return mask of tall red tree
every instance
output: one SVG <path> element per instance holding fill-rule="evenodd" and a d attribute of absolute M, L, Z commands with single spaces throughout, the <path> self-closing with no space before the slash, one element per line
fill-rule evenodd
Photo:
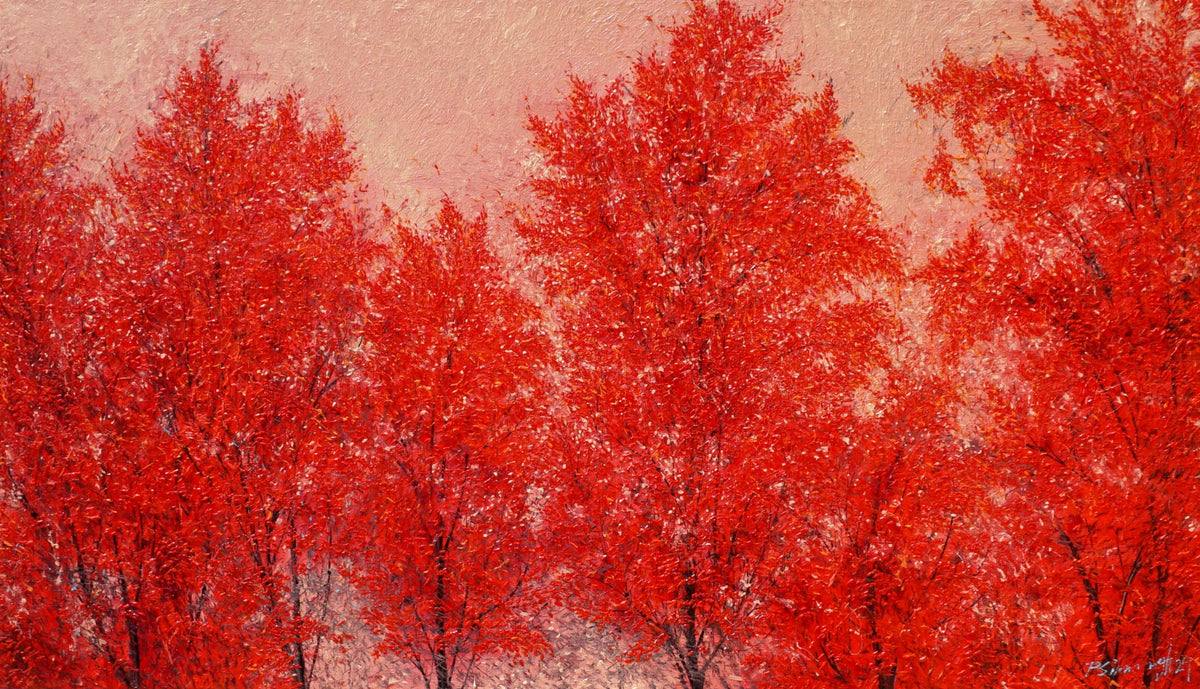
<path fill-rule="evenodd" d="M 1047 669 L 1030 678 L 1068 687 L 1180 686 L 1194 681 L 1200 626 L 1200 537 L 1195 526 L 1196 478 L 1200 473 L 1197 268 L 1200 154 L 1200 51 L 1193 40 L 1200 27 L 1200 7 L 1184 0 L 1078 0 L 1060 14 L 1034 5 L 1054 44 L 1053 53 L 1021 59 L 1002 56 L 973 65 L 951 54 L 911 93 L 922 112 L 947 121 L 954 140 L 943 141 L 929 177 L 951 193 L 980 200 L 987 212 L 977 228 L 929 267 L 928 278 L 941 303 L 937 320 L 949 348 L 974 367 L 997 362 L 996 384 L 984 390 L 989 415 L 985 433 L 1007 501 L 1002 504 L 1009 531 L 1028 555 L 1025 566 L 1043 571 L 1046 585 L 1023 593 L 1044 642 L 1030 655 Z"/>
<path fill-rule="evenodd" d="M 95 245 L 91 213 L 98 192 L 76 182 L 63 123 L 46 116 L 37 105 L 31 82 L 17 90 L 0 78 L 0 439 L 0 684 L 20 687 L 65 685 L 64 674 L 82 683 L 102 683 L 86 662 L 91 650 L 79 627 L 87 625 L 86 609 L 62 585 L 75 580 L 75 559 L 72 553 L 72 507 L 65 499 L 77 491 L 80 477 L 73 467 L 88 451 L 72 431 L 86 424 L 80 416 L 88 343 L 82 318 L 85 311 L 82 288 Z"/>
<path fill-rule="evenodd" d="M 337 121 L 307 124 L 295 95 L 257 103 L 240 100 L 235 83 L 222 77 L 214 50 L 205 50 L 196 66 L 183 69 L 163 97 L 153 125 L 139 133 L 132 159 L 114 176 L 118 202 L 100 266 L 85 275 L 89 307 L 84 326 L 97 333 L 100 353 L 85 368 L 85 379 L 94 391 L 78 425 L 70 490 L 61 490 L 55 548 L 70 555 L 70 573 L 54 583 L 83 613 L 69 624 L 91 648 L 90 668 L 100 686 L 150 687 L 308 685 L 319 624 L 306 606 L 301 583 L 323 554 L 317 547 L 339 499 L 323 478 L 325 463 L 339 455 L 333 411 L 324 398 L 342 375 L 367 247 L 347 205 L 356 165 Z"/>
<path fill-rule="evenodd" d="M 357 502 L 362 511 L 354 577 L 367 599 L 367 620 L 381 637 L 381 648 L 413 664 L 429 687 L 442 689 L 466 685 L 481 658 L 500 654 L 513 659 L 546 648 L 534 615 L 545 603 L 543 583 L 550 561 L 538 543 L 540 492 L 535 489 L 541 441 L 537 425 L 547 348 L 538 309 L 521 291 L 492 249 L 484 216 L 467 221 L 448 200 L 425 233 L 400 223 L 394 229 L 394 252 L 377 278 L 366 341 L 367 461 Z"/>
<path fill-rule="evenodd" d="M 729 1 L 695 1 L 687 19 L 669 28 L 669 49 L 638 59 L 631 76 L 600 90 L 574 79 L 568 105 L 552 120 L 533 118 L 530 126 L 546 168 L 532 184 L 539 199 L 535 218 L 522 231 L 535 252 L 545 257 L 544 272 L 568 366 L 561 406 L 573 425 L 561 483 L 577 490 L 557 518 L 579 527 L 574 596 L 584 614 L 627 635 L 633 658 L 663 652 L 673 662 L 685 689 L 703 689 L 724 656 L 764 630 L 765 605 L 795 551 L 791 520 L 813 452 L 830 445 L 854 410 L 852 392 L 885 357 L 876 334 L 893 326 L 884 306 L 858 295 L 858 287 L 895 269 L 893 249 L 864 188 L 844 171 L 854 149 L 839 133 L 841 122 L 830 87 L 805 98 L 792 87 L 797 65 L 771 57 L 774 12 L 745 12 Z"/>

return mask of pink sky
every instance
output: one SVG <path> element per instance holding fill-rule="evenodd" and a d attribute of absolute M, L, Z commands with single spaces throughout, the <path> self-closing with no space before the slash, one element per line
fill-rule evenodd
<path fill-rule="evenodd" d="M 294 85 L 307 94 L 311 108 L 337 107 L 363 156 L 365 180 L 392 205 L 407 199 L 419 210 L 447 193 L 461 200 L 511 197 L 530 153 L 523 128 L 527 111 L 550 114 L 563 96 L 568 71 L 595 80 L 625 72 L 632 58 L 663 40 L 655 25 L 685 13 L 684 0 L 4 0 L 0 2 L 0 71 L 34 74 L 44 100 L 66 114 L 90 158 L 101 161 L 124 150 L 158 94 L 183 62 L 194 58 L 200 45 L 215 38 L 223 40 L 226 65 L 251 96 L 264 96 Z M 782 54 L 804 54 L 805 88 L 831 78 L 847 121 L 845 132 L 863 154 L 855 169 L 872 188 L 889 221 L 926 231 L 938 223 L 937 204 L 920 187 L 920 158 L 930 150 L 930 128 L 918 126 L 901 82 L 918 79 L 948 45 L 968 58 L 1027 48 L 1035 25 L 1026 0 L 791 0 L 782 20 Z"/>

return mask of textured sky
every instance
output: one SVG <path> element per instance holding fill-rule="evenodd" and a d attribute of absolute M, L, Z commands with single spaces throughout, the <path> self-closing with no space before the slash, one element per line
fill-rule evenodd
<path fill-rule="evenodd" d="M 222 40 L 226 65 L 250 96 L 265 96 L 293 86 L 319 111 L 332 104 L 347 123 L 364 162 L 364 180 L 392 205 L 407 199 L 418 211 L 446 193 L 463 200 L 512 198 L 529 154 L 524 124 L 528 112 L 550 114 L 564 96 L 567 72 L 597 81 L 625 72 L 631 60 L 664 40 L 656 26 L 686 13 L 686 0 L 0 0 L 0 71 L 35 76 L 42 98 L 64 114 L 93 162 L 121 154 L 178 67 L 194 57 L 205 41 Z M 1037 36 L 1027 0 L 790 0 L 781 21 L 781 54 L 792 57 L 802 54 L 805 90 L 831 78 L 846 121 L 845 131 L 863 154 L 854 169 L 873 190 L 889 222 L 926 232 L 944 216 L 920 186 L 920 160 L 931 148 L 931 127 L 917 123 L 902 81 L 917 80 L 948 47 L 971 59 L 1005 51 L 1026 51 Z"/>

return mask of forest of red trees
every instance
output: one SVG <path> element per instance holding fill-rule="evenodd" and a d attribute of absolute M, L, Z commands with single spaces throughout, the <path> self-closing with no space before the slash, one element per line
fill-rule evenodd
<path fill-rule="evenodd" d="M 206 47 L 172 78 L 128 150 L 95 175 L 80 171 L 67 127 L 20 74 L 0 75 L 0 687 L 121 689 L 386 686 L 391 679 L 338 674 L 355 648 L 406 667 L 413 687 L 570 686 L 544 671 L 557 656 L 646 668 L 647 685 L 680 687 L 1188 687 L 1200 682 L 1200 238 L 1200 4 L 1192 0 L 1084 0 L 1034 11 L 1049 40 L 1046 51 L 973 60 L 949 52 L 907 91 L 937 136 L 928 149 L 927 193 L 955 199 L 963 215 L 943 229 L 949 248 L 914 258 L 848 166 L 855 156 L 831 85 L 803 92 L 794 56 L 778 54 L 778 12 L 699 0 L 664 30 L 665 42 L 607 84 L 575 78 L 554 116 L 528 118 L 533 153 L 525 201 L 492 219 L 447 199 L 424 224 L 368 202 L 351 131 L 295 93 L 249 100 L 223 67 L 220 47 Z"/>

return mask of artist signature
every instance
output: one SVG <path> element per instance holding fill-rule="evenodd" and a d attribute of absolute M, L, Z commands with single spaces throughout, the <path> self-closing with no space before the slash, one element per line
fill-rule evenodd
<path fill-rule="evenodd" d="M 1159 679 L 1168 675 L 1186 674 L 1186 681 L 1191 681 L 1191 669 L 1195 659 L 1191 657 L 1183 657 L 1165 656 L 1151 662 L 1146 666 L 1146 670 L 1155 672 L 1153 679 Z M 1112 678 L 1118 677 L 1139 670 L 1142 666 L 1121 665 L 1119 661 L 1094 662 L 1088 664 L 1086 675 L 1090 675 L 1094 673 Z"/>

